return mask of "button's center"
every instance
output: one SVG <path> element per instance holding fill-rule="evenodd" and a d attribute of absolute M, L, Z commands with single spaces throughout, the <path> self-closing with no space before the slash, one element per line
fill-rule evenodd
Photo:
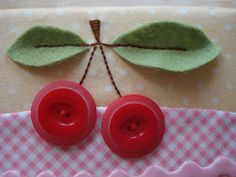
<path fill-rule="evenodd" d="M 58 112 L 59 115 L 64 118 L 70 118 L 71 116 L 70 112 L 67 111 L 63 109 L 60 109 Z"/>
<path fill-rule="evenodd" d="M 75 123 L 76 116 L 76 112 L 73 107 L 69 104 L 65 103 L 57 103 L 53 104 L 53 105 L 51 109 L 51 113 L 53 118 L 57 120 L 56 121 L 62 125 L 66 125 L 69 126 Z"/>
<path fill-rule="evenodd" d="M 129 125 L 127 129 L 129 130 L 127 131 L 137 131 L 139 127 L 139 123 L 131 123 L 133 124 Z"/>
<path fill-rule="evenodd" d="M 122 131 L 125 135 L 127 135 L 132 138 L 134 138 L 138 136 L 141 136 L 144 132 L 144 126 L 143 117 L 139 116 L 135 116 L 128 119 L 128 120 L 123 123 L 121 127 Z"/>

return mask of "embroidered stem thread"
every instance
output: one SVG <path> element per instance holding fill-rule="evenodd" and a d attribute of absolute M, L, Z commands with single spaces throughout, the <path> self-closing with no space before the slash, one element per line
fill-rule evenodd
<path fill-rule="evenodd" d="M 95 38 L 98 43 L 100 43 L 100 20 L 91 20 L 90 22 L 89 20 L 90 26 L 91 28 Z"/>
<path fill-rule="evenodd" d="M 114 87 L 116 91 L 120 98 L 122 96 L 115 82 L 113 77 L 109 66 L 107 60 L 105 53 L 102 46 L 99 46 L 100 48 L 101 53 L 103 57 L 107 72 L 109 76 L 113 86 L 114 86 Z"/>
<path fill-rule="evenodd" d="M 63 47 L 84 47 L 99 46 L 104 45 L 102 46 L 113 47 L 128 47 L 144 49 L 155 50 L 168 50 L 183 51 L 187 51 L 187 49 L 186 48 L 174 47 L 164 47 L 166 48 L 158 47 L 142 46 L 130 44 L 110 44 L 106 43 L 96 42 L 97 43 L 85 44 L 70 44 L 54 45 L 37 45 L 36 48 L 46 48 Z"/>
<path fill-rule="evenodd" d="M 107 72 L 109 76 L 113 86 L 115 90 L 120 97 L 122 96 L 115 82 L 110 68 L 104 51 L 103 46 L 110 47 L 130 47 L 143 49 L 156 50 L 169 50 L 182 51 L 187 51 L 187 49 L 186 48 L 174 47 L 166 47 L 164 48 L 160 47 L 142 46 L 131 44 L 112 44 L 104 43 L 100 42 L 100 20 L 93 20 L 89 21 L 91 29 L 93 33 L 96 40 L 96 43 L 86 44 L 69 44 L 49 45 L 38 45 L 34 47 L 39 48 L 44 48 L 63 47 L 93 47 L 93 49 L 89 58 L 89 60 L 83 75 L 79 83 L 82 85 L 84 81 L 86 76 L 89 69 L 94 56 L 94 54 L 97 48 L 98 45 L 100 50 L 100 51 L 103 57 L 104 63 L 106 67 Z"/>
<path fill-rule="evenodd" d="M 87 66 L 83 75 L 79 83 L 81 85 L 82 85 L 86 76 L 92 61 L 94 56 L 94 54 L 97 48 L 98 47 L 94 46 L 90 56 L 89 59 Z"/>
<path fill-rule="evenodd" d="M 115 82 L 112 74 L 108 63 L 107 60 L 104 50 L 102 45 L 100 45 L 99 44 L 100 51 L 103 57 L 107 72 L 109 76 L 113 86 L 114 87 L 116 91 L 120 98 L 122 96 Z M 93 32 L 95 38 L 97 42 L 98 43 L 100 44 L 100 21 L 98 20 L 91 20 L 90 23 L 91 28 Z"/>

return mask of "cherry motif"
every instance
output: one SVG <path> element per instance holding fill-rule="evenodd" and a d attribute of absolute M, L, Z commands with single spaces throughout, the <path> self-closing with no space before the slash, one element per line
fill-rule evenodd
<path fill-rule="evenodd" d="M 164 133 L 164 118 L 162 113 L 158 105 L 150 99 L 144 96 L 140 95 L 126 95 L 116 100 L 109 105 L 106 111 L 103 116 L 102 121 L 101 129 L 103 137 L 106 143 L 111 150 L 116 153 L 124 157 L 139 157 L 143 156 L 147 154 L 156 148 L 156 146 L 160 143 Z"/>
<path fill-rule="evenodd" d="M 105 142 L 111 150 L 121 156 L 130 158 L 143 156 L 154 150 L 161 142 L 165 129 L 164 117 L 160 108 L 154 101 L 142 95 L 130 95 L 122 96 L 114 80 L 105 54 L 101 43 L 99 37 L 100 24 L 99 20 L 89 21 L 97 43 L 93 45 L 93 49 L 86 68 L 81 80 L 79 84 L 69 81 L 59 81 L 48 84 L 38 92 L 34 99 L 31 110 L 31 116 L 33 125 L 38 134 L 44 139 L 49 142 L 58 145 L 69 145 L 77 143 L 84 139 L 92 130 L 94 128 L 96 120 L 96 105 L 91 95 L 82 85 L 87 73 L 97 47 L 99 47 L 109 76 L 116 92 L 120 97 L 109 105 L 102 118 L 101 132 Z"/>
<path fill-rule="evenodd" d="M 49 84 L 42 88 L 35 97 L 32 105 L 31 112 L 31 116 L 33 125 L 35 129 L 42 138 L 51 143 L 58 145 L 70 145 L 76 143 L 80 141 L 88 135 L 95 126 L 96 118 L 96 106 L 94 101 L 92 97 L 87 90 L 80 85 L 76 83 L 69 81 L 58 81 Z"/>

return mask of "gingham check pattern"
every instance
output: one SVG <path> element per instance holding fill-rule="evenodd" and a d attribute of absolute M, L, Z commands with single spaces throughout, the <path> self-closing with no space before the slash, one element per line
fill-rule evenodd
<path fill-rule="evenodd" d="M 202 166 L 210 165 L 218 156 L 225 156 L 236 162 L 236 113 L 209 110 L 174 108 L 162 108 L 165 117 L 166 129 L 162 143 L 151 153 L 146 157 L 135 159 L 124 159 L 111 152 L 103 141 L 100 130 L 101 120 L 102 115 L 105 109 L 100 107 L 98 110 L 98 119 L 94 131 L 82 142 L 69 148 L 61 148 L 49 144 L 39 137 L 37 133 L 33 130 L 29 112 L 24 112 L 0 115 L 0 174 L 8 170 L 17 170 L 23 176 L 29 177 L 34 176 L 42 171 L 49 170 L 53 172 L 57 177 L 64 176 L 72 176 L 81 171 L 86 171 L 92 175 L 97 176 L 107 176 L 116 168 L 122 169 L 133 175 L 141 174 L 149 165 L 157 165 L 167 170 L 174 170 L 187 160 L 191 160 Z"/>

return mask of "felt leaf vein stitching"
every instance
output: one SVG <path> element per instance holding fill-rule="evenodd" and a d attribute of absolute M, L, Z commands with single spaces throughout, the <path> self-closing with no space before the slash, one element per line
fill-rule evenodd
<path fill-rule="evenodd" d="M 97 42 L 98 43 L 84 44 L 70 44 L 54 45 L 38 45 L 34 47 L 39 48 L 49 48 L 66 47 L 85 47 L 98 46 L 102 45 L 108 47 L 128 47 L 137 48 L 153 50 L 170 50 L 183 51 L 187 51 L 187 49 L 186 48 L 174 47 L 167 47 L 163 48 L 159 47 L 154 47 L 144 46 L 129 44 L 112 44 Z"/>
<path fill-rule="evenodd" d="M 67 30 L 63 30 L 55 27 L 47 26 L 36 26 L 31 28 L 19 37 L 13 45 L 7 51 L 10 58 L 16 62 L 26 66 L 37 67 L 41 67 L 51 65 L 65 60 L 71 58 L 76 55 L 81 54 L 89 49 L 85 46 L 75 47 L 53 48 L 37 48 L 38 45 L 61 45 L 69 42 L 77 45 L 81 45 L 86 44 L 83 39 L 79 36 Z"/>
<path fill-rule="evenodd" d="M 37 26 L 30 29 L 23 34 L 8 50 L 8 55 L 15 61 L 24 65 L 38 67 L 45 66 L 60 62 L 86 51 L 89 47 L 102 46 L 111 47 L 120 57 L 133 64 L 146 67 L 163 69 L 168 71 L 181 72 L 191 70 L 199 67 L 211 61 L 219 54 L 220 50 L 218 46 L 214 45 L 202 31 L 189 25 L 173 22 L 159 22 L 146 25 L 124 34 L 119 37 L 111 44 L 103 43 L 99 40 L 95 43 L 89 44 L 83 41 L 81 37 L 69 31 L 49 26 Z M 96 39 L 99 39 L 99 34 L 95 34 Z M 94 28 L 98 26 L 90 26 Z"/>
<path fill-rule="evenodd" d="M 219 47 L 214 44 L 202 31 L 192 26 L 180 23 L 166 21 L 168 22 L 160 22 L 148 24 L 140 27 L 124 34 L 117 38 L 113 43 L 114 45 L 119 44 L 119 45 L 144 46 L 156 48 L 170 49 L 171 48 L 184 49 L 185 52 L 179 52 L 179 50 L 147 50 L 143 48 L 121 47 L 112 48 L 119 56 L 130 63 L 144 67 L 153 68 L 157 68 L 175 72 L 182 72 L 191 70 L 199 67 L 210 62 L 211 61 L 216 58 L 220 51 Z"/>

